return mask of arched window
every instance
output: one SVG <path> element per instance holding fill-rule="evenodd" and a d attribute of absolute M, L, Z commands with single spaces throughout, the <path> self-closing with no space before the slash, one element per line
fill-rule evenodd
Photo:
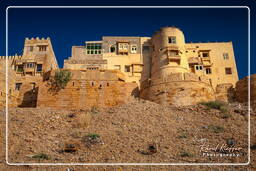
<path fill-rule="evenodd" d="M 110 48 L 110 52 L 113 53 L 116 51 L 116 46 L 114 45 L 113 44 Z"/>

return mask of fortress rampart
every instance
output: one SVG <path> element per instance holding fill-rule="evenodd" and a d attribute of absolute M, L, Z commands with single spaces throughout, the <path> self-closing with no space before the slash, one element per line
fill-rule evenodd
<path fill-rule="evenodd" d="M 72 46 L 71 56 L 64 60 L 64 69 L 72 72 L 72 80 L 68 83 L 67 87 L 54 94 L 49 91 L 49 83 L 46 78 L 54 75 L 55 71 L 59 70 L 58 64 L 53 49 L 50 38 L 26 38 L 24 42 L 23 54 L 8 57 L 0 56 L 1 101 L 0 106 L 5 103 L 5 63 L 7 58 L 8 64 L 9 77 L 8 97 L 12 97 L 16 100 L 9 100 L 15 105 L 21 107 L 51 107 L 84 108 L 94 106 L 112 106 L 125 103 L 131 95 L 138 95 L 142 98 L 161 104 L 186 105 L 195 104 L 202 101 L 216 100 L 229 101 L 234 100 L 234 88 L 238 78 L 232 42 L 198 43 L 186 43 L 184 34 L 179 28 L 173 27 L 164 27 L 155 32 L 151 37 L 102 36 L 102 40 L 94 41 L 86 41 L 84 45 L 77 46 Z"/>

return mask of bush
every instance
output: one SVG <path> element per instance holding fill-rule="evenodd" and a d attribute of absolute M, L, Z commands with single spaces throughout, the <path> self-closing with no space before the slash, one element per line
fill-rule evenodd
<path fill-rule="evenodd" d="M 198 104 L 201 104 L 208 107 L 208 109 L 215 109 L 219 110 L 224 113 L 226 113 L 228 110 L 227 104 L 225 102 L 219 101 L 211 101 L 207 102 L 202 102 Z"/>
<path fill-rule="evenodd" d="M 95 133 L 91 133 L 87 135 L 89 138 L 94 140 L 95 139 L 100 138 L 100 135 Z"/>
<path fill-rule="evenodd" d="M 187 152 L 184 151 L 179 154 L 181 157 L 191 157 L 193 155 Z"/>
<path fill-rule="evenodd" d="M 47 154 L 41 153 L 34 155 L 31 157 L 37 159 L 41 160 L 42 159 L 49 160 L 50 158 Z"/>
<path fill-rule="evenodd" d="M 182 134 L 176 137 L 179 138 L 181 139 L 182 138 L 187 138 L 186 134 Z"/>
<path fill-rule="evenodd" d="M 71 75 L 72 75 L 70 71 L 64 70 L 59 70 L 61 71 L 57 71 L 55 74 L 54 79 L 56 86 L 60 88 L 60 89 L 64 89 L 69 81 L 71 80 Z"/>

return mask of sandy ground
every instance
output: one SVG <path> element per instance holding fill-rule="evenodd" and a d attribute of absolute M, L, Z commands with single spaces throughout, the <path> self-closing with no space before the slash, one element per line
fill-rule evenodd
<path fill-rule="evenodd" d="M 100 109 L 94 108 L 90 110 L 62 110 L 43 108 L 11 108 L 9 111 L 8 162 L 13 163 L 125 163 L 229 163 L 246 163 L 248 158 L 248 137 L 247 133 L 248 117 L 246 106 L 238 104 L 230 104 L 228 114 L 224 114 L 220 111 L 215 109 L 208 109 L 202 105 L 184 107 L 164 106 L 147 101 L 134 99 L 127 104 L 117 107 L 105 109 Z M 247 166 L 161 166 L 9 166 L 5 164 L 5 145 L 4 141 L 5 121 L 5 111 L 1 110 L 1 128 L 2 150 L 0 154 L 1 158 L 0 170 L 110 170 L 239 170 L 256 169 L 255 162 L 255 146 L 256 142 L 255 135 L 255 113 L 251 112 L 251 131 L 252 135 L 251 144 L 251 163 Z M 228 152 L 227 150 L 231 142 L 236 149 L 232 152 Z M 207 154 L 218 155 L 237 155 L 235 156 L 206 156 Z M 35 157 L 42 154 L 47 155 L 46 159 Z M 97 135 L 97 138 L 93 139 L 87 135 Z M 66 151 L 71 146 L 74 152 Z M 220 151 L 221 147 L 227 151 Z"/>

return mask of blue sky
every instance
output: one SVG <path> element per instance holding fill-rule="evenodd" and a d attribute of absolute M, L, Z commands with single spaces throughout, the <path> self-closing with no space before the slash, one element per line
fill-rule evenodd
<path fill-rule="evenodd" d="M 185 36 L 186 42 L 221 42 L 232 41 L 233 43 L 239 76 L 241 78 L 248 75 L 248 21 L 248 10 L 245 8 L 213 8 L 203 9 L 196 8 L 190 9 L 178 8 L 169 8 L 161 9 L 157 8 L 143 9 L 87 9 L 44 9 L 9 9 L 9 16 L 8 20 L 9 24 L 9 47 L 8 51 L 9 55 L 17 54 L 22 54 L 25 37 L 50 37 L 60 67 L 63 67 L 63 60 L 71 56 L 71 47 L 74 45 L 83 45 L 85 41 L 100 40 L 102 36 L 151 36 L 153 32 L 164 26 L 174 26 L 178 27 L 184 32 Z M 1 50 L 0 55 L 4 55 L 5 52 Z M 5 48 L 1 44 L 1 48 Z"/>

